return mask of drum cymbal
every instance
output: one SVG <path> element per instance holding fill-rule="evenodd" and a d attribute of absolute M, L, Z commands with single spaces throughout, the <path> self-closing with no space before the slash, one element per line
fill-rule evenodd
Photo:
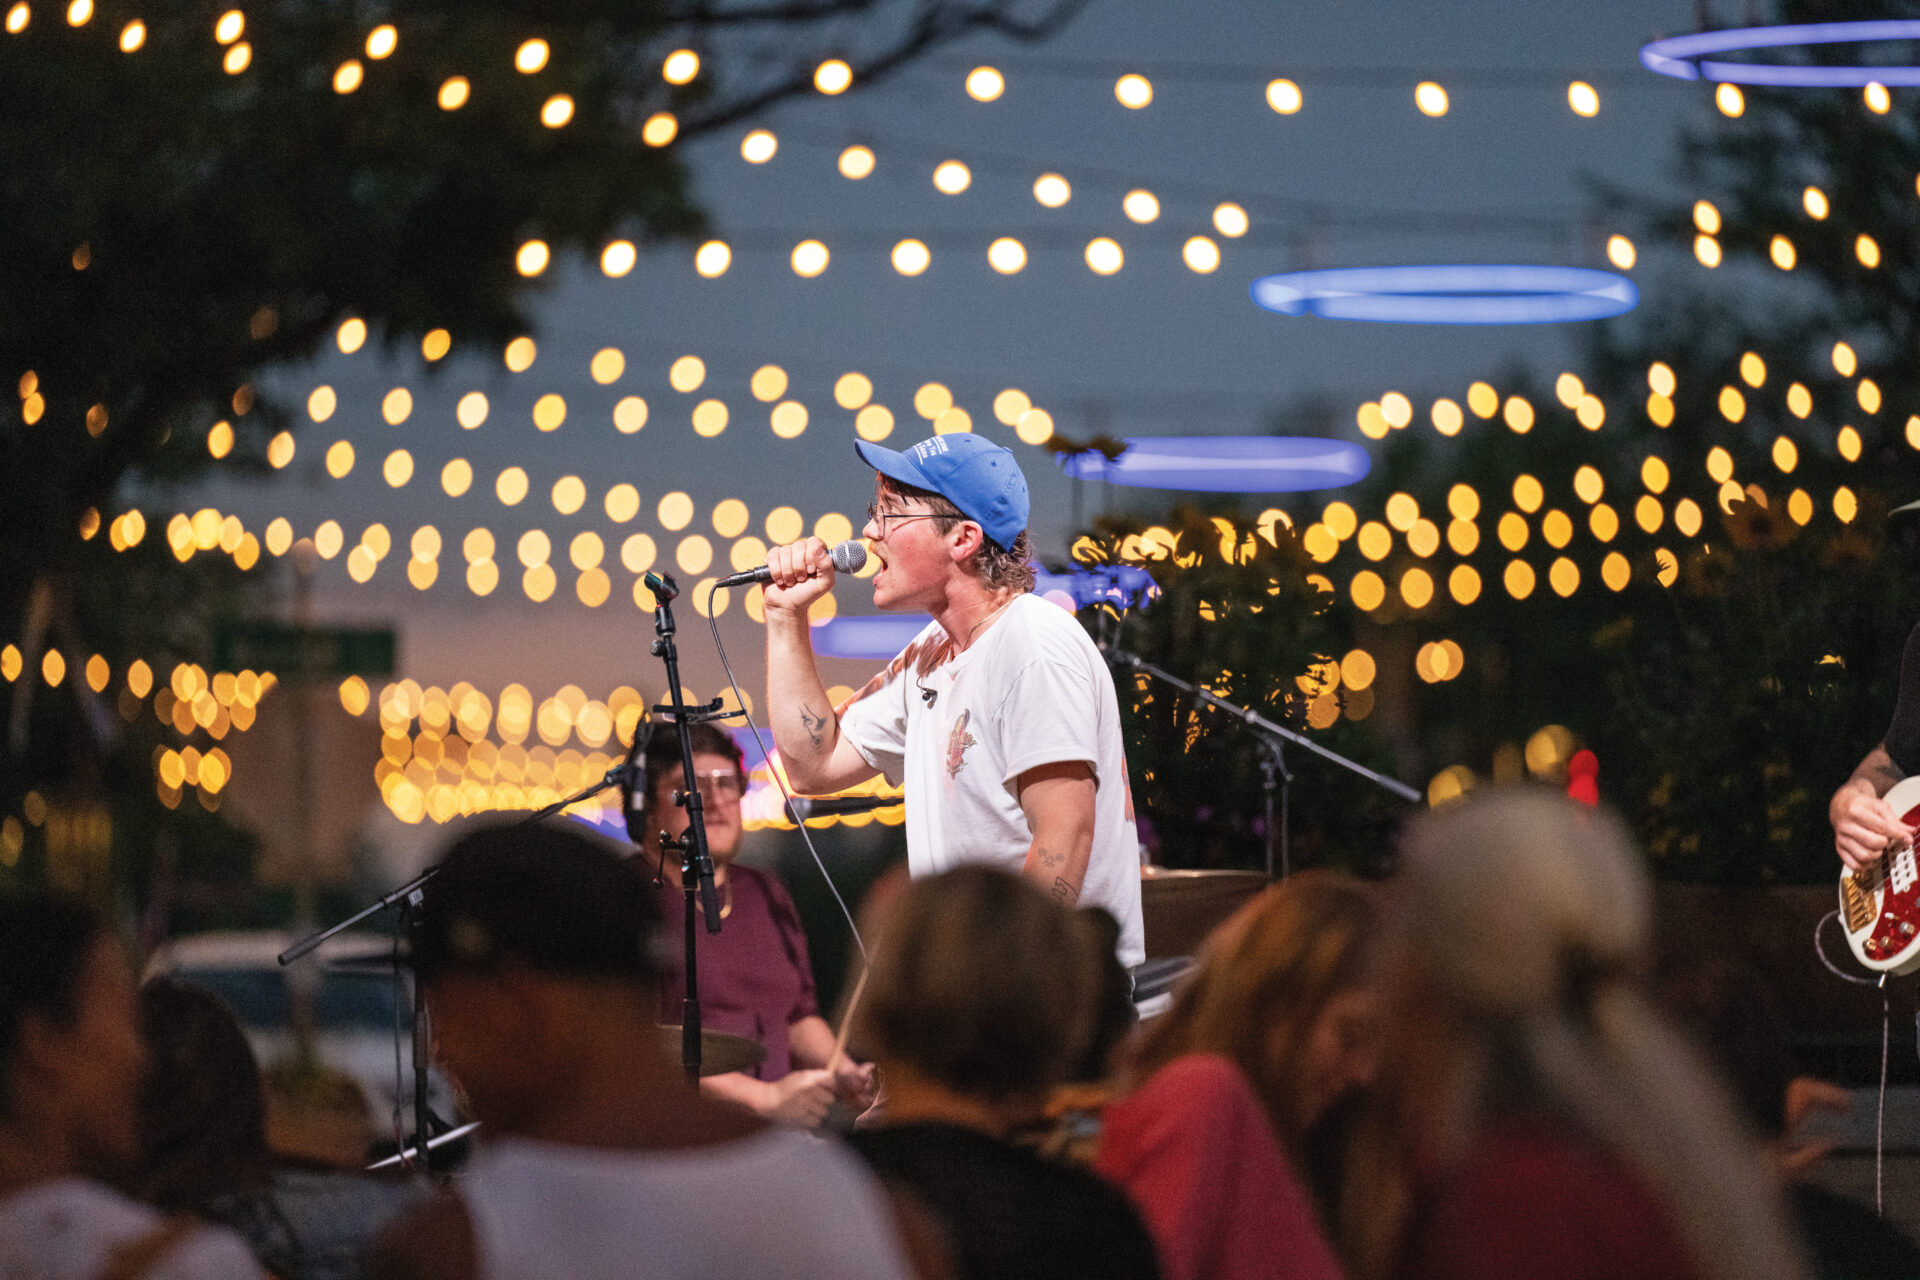
<path fill-rule="evenodd" d="M 759 1065 L 765 1056 L 765 1048 L 755 1040 L 703 1028 L 701 1039 L 701 1076 L 707 1076 L 748 1070 Z M 677 1062 L 681 1052 L 682 1028 L 680 1024 L 659 1024 L 662 1043 Z"/>

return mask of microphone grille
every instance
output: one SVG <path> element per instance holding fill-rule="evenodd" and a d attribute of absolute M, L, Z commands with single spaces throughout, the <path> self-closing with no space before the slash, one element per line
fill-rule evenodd
<path fill-rule="evenodd" d="M 836 570 L 843 573 L 854 573 L 864 567 L 868 556 L 865 546 L 858 540 L 849 540 L 838 543 L 830 549 L 829 556 Z"/>

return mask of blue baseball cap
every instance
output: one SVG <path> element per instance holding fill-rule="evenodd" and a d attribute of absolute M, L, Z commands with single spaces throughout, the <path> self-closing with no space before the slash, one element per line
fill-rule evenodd
<path fill-rule="evenodd" d="M 883 475 L 901 483 L 940 494 L 982 528 L 988 538 L 1003 549 L 1009 549 L 1028 524 L 1030 501 L 1027 483 L 1011 451 L 971 432 L 955 432 L 928 438 L 901 452 L 864 441 L 854 442 L 861 459 Z"/>

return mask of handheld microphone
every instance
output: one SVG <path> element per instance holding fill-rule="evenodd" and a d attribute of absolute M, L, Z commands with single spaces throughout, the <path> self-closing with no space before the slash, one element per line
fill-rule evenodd
<path fill-rule="evenodd" d="M 834 567 L 838 572 L 849 573 L 856 572 L 863 567 L 867 559 L 866 547 L 859 540 L 847 540 L 834 545 L 828 553 Z M 764 565 L 750 570 L 736 573 L 720 579 L 715 584 L 715 589 L 769 582 L 771 575 L 769 569 Z"/>
<path fill-rule="evenodd" d="M 862 813 L 903 804 L 904 796 L 815 797 L 795 797 L 789 802 L 788 807 L 794 819 L 800 821 L 816 817 Z"/>

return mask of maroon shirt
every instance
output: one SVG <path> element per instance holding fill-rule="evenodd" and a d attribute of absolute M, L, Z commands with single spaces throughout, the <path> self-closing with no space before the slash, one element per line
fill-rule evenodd
<path fill-rule="evenodd" d="M 762 1044 L 767 1052 L 760 1066 L 748 1074 L 772 1082 L 792 1071 L 787 1030 L 792 1023 L 819 1011 L 805 937 L 792 899 L 776 878 L 755 868 L 730 866 L 720 900 L 732 904 L 718 935 L 707 934 L 704 924 L 696 924 L 699 995 L 704 1029 L 746 1037 Z M 675 1025 L 681 1021 L 684 996 L 684 900 L 681 888 L 664 880 L 657 890 L 663 921 L 661 940 L 669 950 L 670 969 L 662 984 L 661 1021 Z"/>

